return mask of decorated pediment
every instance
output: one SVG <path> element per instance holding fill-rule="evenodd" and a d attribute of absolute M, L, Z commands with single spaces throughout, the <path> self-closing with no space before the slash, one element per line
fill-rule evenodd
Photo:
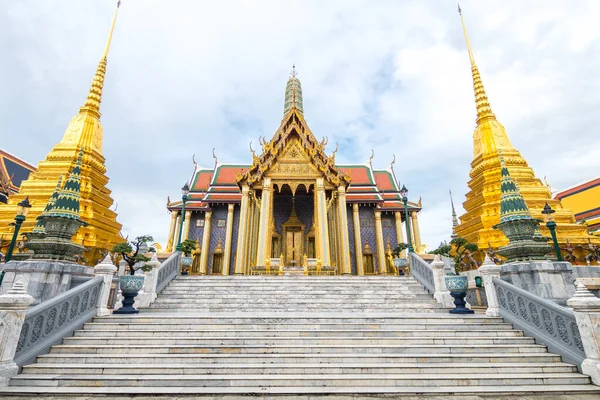
<path fill-rule="evenodd" d="M 335 157 L 327 155 L 324 150 L 325 141 L 318 141 L 308 127 L 301 113 L 293 109 L 285 115 L 280 127 L 269 142 L 263 141 L 262 145 L 263 149 L 262 154 L 254 158 L 252 166 L 242 174 L 237 176 L 238 184 L 246 183 L 251 186 L 260 183 L 265 176 L 276 178 L 287 178 L 300 177 L 306 179 L 313 179 L 319 177 L 325 178 L 326 183 L 335 187 L 342 185 L 347 186 L 350 182 L 350 177 L 341 172 L 335 165 Z"/>

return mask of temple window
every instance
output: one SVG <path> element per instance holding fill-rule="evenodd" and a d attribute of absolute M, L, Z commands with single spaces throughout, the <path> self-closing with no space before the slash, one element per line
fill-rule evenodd
<path fill-rule="evenodd" d="M 226 220 L 224 219 L 217 219 L 217 225 L 215 225 L 219 228 L 224 228 L 226 225 Z"/>
<path fill-rule="evenodd" d="M 363 227 L 372 227 L 373 225 L 373 221 L 370 219 L 365 218 L 361 218 L 360 221 L 360 226 Z"/>
<path fill-rule="evenodd" d="M 196 226 L 199 227 L 204 227 L 204 219 L 202 218 L 198 218 L 196 222 Z"/>

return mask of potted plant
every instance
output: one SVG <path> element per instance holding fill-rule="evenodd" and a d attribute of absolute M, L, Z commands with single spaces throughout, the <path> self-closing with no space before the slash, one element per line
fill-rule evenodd
<path fill-rule="evenodd" d="M 409 248 L 408 244 L 404 243 L 398 243 L 398 245 L 394 248 L 392 252 L 393 257 L 393 263 L 394 267 L 398 270 L 400 275 L 404 275 L 404 270 L 408 264 L 407 259 L 401 257 L 401 253 L 405 250 Z"/>
<path fill-rule="evenodd" d="M 120 255 L 127 264 L 129 275 L 124 275 L 120 277 L 119 286 L 123 296 L 123 306 L 112 313 L 117 314 L 129 314 L 138 313 L 139 311 L 133 307 L 135 298 L 143 286 L 145 275 L 134 275 L 137 270 L 147 272 L 152 269 L 151 265 L 145 263 L 151 259 L 145 256 L 144 252 L 149 250 L 147 243 L 153 241 L 152 236 L 146 235 L 137 237 L 133 241 L 118 243 L 113 247 L 112 251 Z"/>
<path fill-rule="evenodd" d="M 465 307 L 466 303 L 464 300 L 468 289 L 468 277 L 460 275 L 459 271 L 462 265 L 467 265 L 463 260 L 465 256 L 468 256 L 472 253 L 478 250 L 477 244 L 471 243 L 467 240 L 460 237 L 456 237 L 451 240 L 450 244 L 443 243 L 435 250 L 431 253 L 452 258 L 454 262 L 454 269 L 453 274 L 445 276 L 445 282 L 446 286 L 454 300 L 455 308 L 448 312 L 455 314 L 473 314 L 473 311 Z"/>
<path fill-rule="evenodd" d="M 181 275 L 188 275 L 189 268 L 190 268 L 193 262 L 193 257 L 191 256 L 196 247 L 197 242 L 193 240 L 189 239 L 185 239 L 184 241 L 180 243 L 180 248 L 182 253 L 185 256 L 181 258 L 181 264 L 182 266 L 181 271 Z"/>

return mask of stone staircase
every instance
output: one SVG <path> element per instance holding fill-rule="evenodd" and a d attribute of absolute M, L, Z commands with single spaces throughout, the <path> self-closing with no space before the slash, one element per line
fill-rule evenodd
<path fill-rule="evenodd" d="M 491 318 L 484 315 L 453 316 L 442 310 L 412 277 L 228 277 L 178 277 L 165 288 L 151 308 L 137 315 L 96 318 L 23 370 L 1 394 L 43 393 L 48 394 L 178 394 L 363 394 L 426 393 L 444 394 L 481 393 L 600 393 L 600 387 L 595 386 L 572 365 L 562 363 L 561 359 L 499 318 Z"/>

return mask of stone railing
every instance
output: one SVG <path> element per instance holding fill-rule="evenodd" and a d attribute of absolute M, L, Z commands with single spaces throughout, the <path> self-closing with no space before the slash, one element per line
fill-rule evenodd
<path fill-rule="evenodd" d="M 18 341 L 14 360 L 17 365 L 21 366 L 33 362 L 38 355 L 48 351 L 51 346 L 56 344 L 95 316 L 99 305 L 103 283 L 103 277 L 96 277 L 70 290 L 32 308 L 27 311 Z"/>
<path fill-rule="evenodd" d="M 496 277 L 493 281 L 497 294 L 500 316 L 508 322 L 512 323 L 515 327 L 524 331 L 526 335 L 535 337 L 537 341 L 544 344 L 553 352 L 560 354 L 566 362 L 580 365 L 585 358 L 583 345 L 575 316 L 572 310 L 532 294 Z"/>
<path fill-rule="evenodd" d="M 160 293 L 168 283 L 176 277 L 180 269 L 181 257 L 181 252 L 174 252 L 168 259 L 164 261 L 158 269 L 157 273 L 156 284 L 156 294 Z"/>
<path fill-rule="evenodd" d="M 432 294 L 436 292 L 435 288 L 434 273 L 433 269 L 430 264 L 425 261 L 415 253 L 409 253 L 410 267 L 411 274 Z"/>

